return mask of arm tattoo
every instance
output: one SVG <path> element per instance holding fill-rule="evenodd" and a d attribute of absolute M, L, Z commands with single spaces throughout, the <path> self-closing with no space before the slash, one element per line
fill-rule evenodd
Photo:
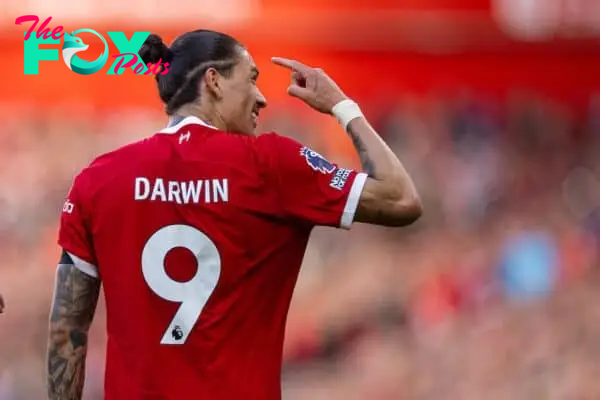
<path fill-rule="evenodd" d="M 362 166 L 364 172 L 370 177 L 374 177 L 375 174 L 374 165 L 362 140 L 358 134 L 353 131 L 352 127 L 348 127 L 348 133 L 359 156 Z"/>
<path fill-rule="evenodd" d="M 82 398 L 85 375 L 85 362 L 87 351 L 87 344 L 88 332 L 95 312 L 100 290 L 101 281 L 82 272 L 71 263 L 65 264 L 61 263 L 58 268 L 54 298 L 50 320 L 50 328 L 47 359 L 47 384 L 49 400 L 78 400 Z"/>

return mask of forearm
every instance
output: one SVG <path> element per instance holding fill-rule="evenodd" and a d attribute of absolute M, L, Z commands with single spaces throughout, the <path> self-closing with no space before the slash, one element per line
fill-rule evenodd
<path fill-rule="evenodd" d="M 364 117 L 352 119 L 347 128 L 347 132 L 359 156 L 363 170 L 366 173 L 372 178 L 381 181 L 392 179 L 396 180 L 400 179 L 408 186 L 412 186 L 412 181 L 398 158 Z"/>
<path fill-rule="evenodd" d="M 364 117 L 360 116 L 350 120 L 346 127 L 347 132 L 353 142 L 362 164 L 363 169 L 369 176 L 362 191 L 355 219 L 356 221 L 372 223 L 388 226 L 403 226 L 413 223 L 422 215 L 422 206 L 414 184 L 408 173 L 401 162 Z"/>
<path fill-rule="evenodd" d="M 362 163 L 363 170 L 369 175 L 368 179 L 354 180 L 349 197 L 355 189 L 361 191 L 354 217 L 354 221 L 389 226 L 402 226 L 410 224 L 417 220 L 422 214 L 422 206 L 414 185 L 403 165 L 366 120 L 357 104 L 348 98 L 331 78 L 320 69 L 311 68 L 297 61 L 274 56 L 273 63 L 292 70 L 292 82 L 288 89 L 288 94 L 301 99 L 317 111 L 333 115 L 348 133 L 351 137 Z"/>
<path fill-rule="evenodd" d="M 78 400 L 82 398 L 83 388 L 85 377 L 85 364 L 87 352 L 88 334 L 95 311 L 100 289 L 100 281 L 87 275 L 76 268 L 66 253 L 63 253 L 63 258 L 58 267 L 55 291 L 50 320 L 47 359 L 47 376 L 48 396 L 50 400 Z"/>
<path fill-rule="evenodd" d="M 47 375 L 48 397 L 51 400 L 78 400 L 82 398 L 85 376 L 85 365 L 87 350 L 87 345 L 88 333 L 81 330 L 75 327 L 70 327 L 60 322 L 51 324 L 48 347 L 47 358 Z"/>
<path fill-rule="evenodd" d="M 364 117 L 353 119 L 348 126 L 347 132 L 351 139 L 359 156 L 364 172 L 377 181 L 384 183 L 390 190 L 390 196 L 396 197 L 410 202 L 418 200 L 418 195 L 413 182 L 402 163 L 389 147 Z"/>

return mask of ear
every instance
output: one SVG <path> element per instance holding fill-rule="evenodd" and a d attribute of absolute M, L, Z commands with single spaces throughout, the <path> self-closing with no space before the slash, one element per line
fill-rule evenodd
<path fill-rule="evenodd" d="M 220 100 L 222 97 L 222 77 L 218 71 L 214 67 L 208 68 L 204 75 L 204 80 L 206 84 L 207 90 L 216 98 Z"/>

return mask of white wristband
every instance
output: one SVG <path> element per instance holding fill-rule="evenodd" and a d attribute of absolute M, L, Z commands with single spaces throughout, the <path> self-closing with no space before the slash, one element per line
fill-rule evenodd
<path fill-rule="evenodd" d="M 363 117 L 363 113 L 357 103 L 349 99 L 341 101 L 335 105 L 332 109 L 332 113 L 345 130 L 347 131 L 348 126 L 351 121 L 357 118 Z"/>

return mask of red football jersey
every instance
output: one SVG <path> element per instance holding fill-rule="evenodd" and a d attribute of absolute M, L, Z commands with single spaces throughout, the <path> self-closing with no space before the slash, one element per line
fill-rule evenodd
<path fill-rule="evenodd" d="M 281 366 L 285 324 L 291 298 L 311 230 L 316 225 L 350 228 L 367 175 L 332 164 L 315 152 L 288 138 L 271 133 L 253 137 L 226 133 L 208 126 L 194 116 L 148 138 L 99 157 L 76 177 L 63 210 L 58 242 L 73 258 L 81 270 L 102 280 L 107 308 L 107 361 L 105 381 L 105 398 L 118 400 L 155 399 L 268 400 L 281 398 Z"/>

